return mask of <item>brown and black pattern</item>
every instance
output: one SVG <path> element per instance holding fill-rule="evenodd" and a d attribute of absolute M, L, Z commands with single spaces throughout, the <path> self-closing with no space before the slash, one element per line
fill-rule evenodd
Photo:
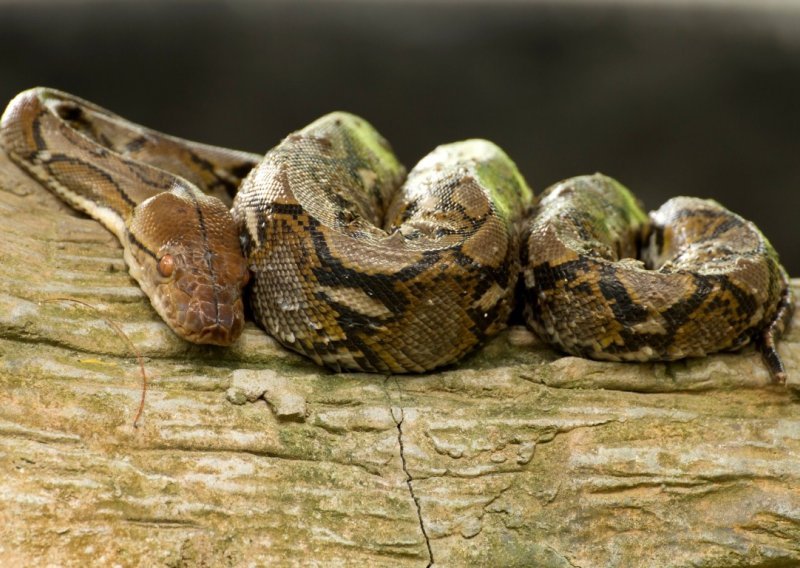
<path fill-rule="evenodd" d="M 542 338 L 570 354 L 597 359 L 628 361 L 673 360 L 740 348 L 754 340 L 759 345 L 770 371 L 781 382 L 786 375 L 774 344 L 789 320 L 792 305 L 787 277 L 772 246 L 755 226 L 713 201 L 687 197 L 673 198 L 647 218 L 626 188 L 600 174 L 567 179 L 544 192 L 526 232 L 524 275 L 526 290 L 526 321 Z"/>
<path fill-rule="evenodd" d="M 775 378 L 785 381 L 785 371 L 774 345 L 788 324 L 793 307 L 787 277 L 766 237 L 753 225 L 714 202 L 686 197 L 673 198 L 648 217 L 625 187 L 602 175 L 576 177 L 549 188 L 529 216 L 534 196 L 510 159 L 490 141 L 473 140 L 442 146 L 430 153 L 407 175 L 386 142 L 367 122 L 346 113 L 331 113 L 289 137 L 263 157 L 177 139 L 134 124 L 91 103 L 59 91 L 39 88 L 15 96 L 0 120 L 0 140 L 11 158 L 69 204 L 99 220 L 120 239 L 129 269 L 159 313 L 178 335 L 192 342 L 226 345 L 236 340 L 243 326 L 242 292 L 251 270 L 254 277 L 250 298 L 256 322 L 286 346 L 334 369 L 397 373 L 426 371 L 455 362 L 506 326 L 519 273 L 524 275 L 526 320 L 545 341 L 571 354 L 598 359 L 633 361 L 672 360 L 739 348 L 755 341 Z"/>
<path fill-rule="evenodd" d="M 245 180 L 234 203 L 234 214 L 247 238 L 246 252 L 254 275 L 252 305 L 257 321 L 283 344 L 333 368 L 379 372 L 420 372 L 453 363 L 504 327 L 512 306 L 518 268 L 518 239 L 514 227 L 533 196 L 516 169 L 499 147 L 480 139 L 439 147 L 417 165 L 407 177 L 386 143 L 370 125 L 351 114 L 333 113 L 292 135 L 267 154 L 260 166 Z"/>
<path fill-rule="evenodd" d="M 139 126 L 75 96 L 49 89 L 37 88 L 20 93 L 9 104 L 0 121 L 0 139 L 10 158 L 69 204 L 103 223 L 120 241 L 129 270 L 162 318 L 178 335 L 196 343 L 229 344 L 240 336 L 244 322 L 242 291 L 249 275 L 240 246 L 238 232 L 226 204 L 204 192 L 215 193 L 229 200 L 226 188 L 237 183 L 261 157 L 222 149 L 216 149 L 163 135 Z"/>

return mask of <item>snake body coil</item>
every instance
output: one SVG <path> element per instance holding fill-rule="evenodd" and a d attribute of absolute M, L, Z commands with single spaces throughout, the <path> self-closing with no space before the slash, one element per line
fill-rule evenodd
<path fill-rule="evenodd" d="M 673 360 L 739 348 L 755 340 L 763 351 L 770 370 L 780 380 L 785 380 L 785 371 L 775 351 L 775 339 L 789 322 L 792 304 L 787 277 L 772 246 L 755 226 L 713 201 L 687 197 L 671 198 L 648 218 L 628 190 L 608 177 L 596 175 L 573 178 L 550 187 L 542 196 L 525 236 L 524 278 L 527 291 L 526 321 L 543 339 L 572 354 L 595 359 L 635 361 Z"/>
<path fill-rule="evenodd" d="M 247 237 L 245 252 L 256 275 L 251 302 L 255 316 L 265 329 L 285 345 L 335 369 L 355 369 L 382 372 L 426 371 L 455 361 L 504 327 L 509 316 L 519 268 L 516 226 L 532 195 L 511 161 L 498 147 L 488 141 L 474 140 L 442 146 L 423 159 L 408 176 L 380 135 L 364 121 L 346 113 L 333 113 L 290 136 L 269 153 L 244 182 L 234 202 L 233 212 Z"/>
<path fill-rule="evenodd" d="M 545 341 L 575 355 L 608 360 L 670 360 L 737 348 L 756 340 L 774 377 L 786 379 L 775 344 L 792 314 L 788 280 L 774 250 L 756 227 L 713 202 L 690 198 L 673 198 L 648 218 L 625 188 L 601 175 L 574 178 L 547 189 L 529 218 L 534 196 L 510 159 L 490 141 L 470 140 L 438 147 L 407 175 L 384 139 L 365 121 L 345 113 L 332 113 L 287 138 L 263 157 L 190 142 L 151 131 L 69 94 L 41 88 L 23 92 L 11 101 L 0 122 L 0 139 L 10 158 L 74 207 L 99 220 L 120 239 L 129 269 L 164 320 L 182 337 L 198 343 L 231 344 L 243 326 L 242 293 L 250 270 L 254 276 L 249 298 L 257 323 L 284 345 L 334 369 L 396 373 L 425 371 L 455 362 L 503 328 L 512 309 L 518 274 L 524 274 L 526 321 Z M 226 205 L 236 192 L 230 214 Z"/>

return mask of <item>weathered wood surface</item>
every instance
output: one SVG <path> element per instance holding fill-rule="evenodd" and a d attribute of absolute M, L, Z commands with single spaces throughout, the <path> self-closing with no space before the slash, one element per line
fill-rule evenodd
<path fill-rule="evenodd" d="M 252 325 L 233 349 L 203 348 L 180 342 L 157 317 L 125 270 L 117 243 L 99 224 L 75 215 L 0 157 L 0 564 L 160 566 L 283 565 L 428 566 L 489 565 L 540 566 L 800 566 L 800 400 L 787 389 L 772 385 L 755 351 L 672 364 L 634 365 L 599 363 L 556 355 L 522 328 L 513 328 L 454 370 L 413 377 L 329 373 L 286 351 Z M 151 383 L 141 428 L 131 426 L 141 391 L 136 359 L 102 319 L 116 320 L 145 356 Z M 795 387 L 800 383 L 800 324 L 780 346 Z M 70 303 L 41 301 L 66 296 L 93 303 L 103 315 Z"/>

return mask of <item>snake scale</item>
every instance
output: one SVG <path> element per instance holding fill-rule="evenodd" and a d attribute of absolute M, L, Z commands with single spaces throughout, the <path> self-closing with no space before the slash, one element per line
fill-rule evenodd
<path fill-rule="evenodd" d="M 256 323 L 285 346 L 333 369 L 389 373 L 422 372 L 454 363 L 505 327 L 515 304 L 523 304 L 526 323 L 545 341 L 564 352 L 594 359 L 624 361 L 666 361 L 737 349 L 755 341 L 773 377 L 782 382 L 787 377 L 775 345 L 791 318 L 793 302 L 787 276 L 768 240 L 755 226 L 713 201 L 687 197 L 673 198 L 648 216 L 625 186 L 601 174 L 571 178 L 548 188 L 537 200 L 509 156 L 490 141 L 475 139 L 439 146 L 407 173 L 383 137 L 362 118 L 342 112 L 331 113 L 290 135 L 263 156 L 194 143 L 144 128 L 82 99 L 53 89 L 36 88 L 18 94 L 0 119 L 0 141 L 12 160 L 69 204 L 103 223 L 121 242 L 128 268 L 163 319 L 179 336 L 196 343 L 230 345 L 241 334 L 247 297 Z"/>

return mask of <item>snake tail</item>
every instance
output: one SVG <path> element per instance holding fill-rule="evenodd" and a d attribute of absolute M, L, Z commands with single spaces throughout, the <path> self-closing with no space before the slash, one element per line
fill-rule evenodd
<path fill-rule="evenodd" d="M 631 193 L 615 180 L 599 174 L 568 179 L 545 190 L 525 234 L 526 321 L 546 341 L 568 353 L 593 359 L 623 361 L 668 361 L 737 349 L 752 342 L 758 343 L 770 371 L 777 381 L 785 380 L 785 372 L 774 343 L 786 327 L 793 302 L 786 275 L 770 242 L 755 226 L 714 201 L 688 197 L 673 197 L 648 217 Z"/>

